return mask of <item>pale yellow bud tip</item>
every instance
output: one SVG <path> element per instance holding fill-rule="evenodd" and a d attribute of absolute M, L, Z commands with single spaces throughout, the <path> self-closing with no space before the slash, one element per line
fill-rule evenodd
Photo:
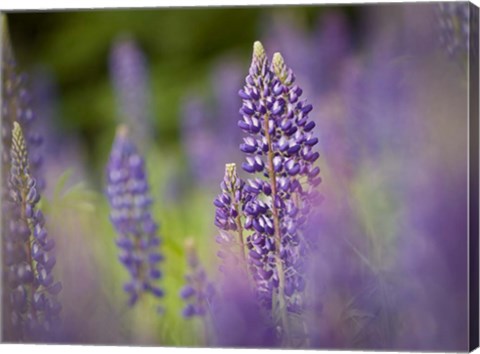
<path fill-rule="evenodd" d="M 117 137 L 122 138 L 124 138 L 128 136 L 128 129 L 127 125 L 123 124 L 120 124 L 117 128 L 116 133 Z"/>
<path fill-rule="evenodd" d="M 266 55 L 265 50 L 261 42 L 259 41 L 255 41 L 253 47 L 253 56 L 259 58 L 265 57 Z"/>
<path fill-rule="evenodd" d="M 19 133 L 17 132 L 21 131 L 21 128 L 18 122 L 16 121 L 14 121 L 13 124 L 13 132 L 15 133 Z"/>
<path fill-rule="evenodd" d="M 236 164 L 234 163 L 227 163 L 225 166 L 225 173 L 228 179 L 228 180 L 232 181 L 232 180 L 236 179 Z"/>
<path fill-rule="evenodd" d="M 23 134 L 20 124 L 16 121 L 14 121 L 13 124 L 12 135 L 14 140 L 16 140 L 22 145 L 24 144 L 23 139 L 24 141 Z"/>
<path fill-rule="evenodd" d="M 185 239 L 184 243 L 185 249 L 190 250 L 194 249 L 195 245 L 194 239 L 191 237 L 189 237 Z"/>
<path fill-rule="evenodd" d="M 272 59 L 272 64 L 274 73 L 278 76 L 280 80 L 281 80 L 283 84 L 287 78 L 287 68 L 283 57 L 279 52 L 275 52 Z"/>
<path fill-rule="evenodd" d="M 280 66 L 278 67 L 285 65 L 283 56 L 279 52 L 275 52 L 277 53 L 274 53 L 272 60 L 274 66 Z"/>

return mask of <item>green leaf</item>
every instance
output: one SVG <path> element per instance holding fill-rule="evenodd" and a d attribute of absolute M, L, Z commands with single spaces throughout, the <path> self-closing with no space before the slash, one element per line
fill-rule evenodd
<path fill-rule="evenodd" d="M 66 184 L 72 175 L 73 173 L 73 169 L 69 169 L 65 170 L 60 176 L 57 181 L 53 192 L 53 200 L 55 200 L 59 199 L 60 195 L 60 194 L 64 189 Z"/>

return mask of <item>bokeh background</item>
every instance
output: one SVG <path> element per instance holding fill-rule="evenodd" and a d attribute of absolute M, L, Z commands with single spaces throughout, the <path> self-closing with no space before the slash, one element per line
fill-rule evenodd
<path fill-rule="evenodd" d="M 225 162 L 241 163 L 241 131 L 236 127 L 241 100 L 237 94 L 249 69 L 253 41 L 261 40 L 269 55 L 280 50 L 314 108 L 312 114 L 320 141 L 323 204 L 320 218 L 314 222 L 320 238 L 311 283 L 318 304 L 309 317 L 314 347 L 420 350 L 465 350 L 467 346 L 467 142 L 468 56 L 476 50 L 469 43 L 471 35 L 468 3 L 444 8 L 435 3 L 385 5 L 265 7 L 68 11 L 7 14 L 10 37 L 19 67 L 29 75 L 39 131 L 44 135 L 43 153 L 46 188 L 42 204 L 51 234 L 57 242 L 56 277 L 64 283 L 61 295 L 65 323 L 63 341 L 72 343 L 166 345 L 204 345 L 201 321 L 181 317 L 183 303 L 178 294 L 185 281 L 186 260 L 183 244 L 187 237 L 195 238 L 201 260 L 214 280 L 217 272 L 213 198 L 219 193 Z M 114 230 L 109 221 L 105 187 L 105 168 L 117 125 L 123 121 L 130 125 L 146 161 L 154 201 L 154 217 L 159 223 L 166 260 L 163 264 L 165 299 L 129 309 L 121 286 L 128 274 L 118 261 Z M 125 101 L 134 102 L 125 110 Z"/>

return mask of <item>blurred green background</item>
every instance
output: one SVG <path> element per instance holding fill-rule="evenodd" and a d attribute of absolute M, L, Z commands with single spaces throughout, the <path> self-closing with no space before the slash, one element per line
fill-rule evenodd
<path fill-rule="evenodd" d="M 11 36 L 20 67 L 28 70 L 37 65 L 46 67 L 57 81 L 59 96 L 59 125 L 63 131 L 79 133 L 89 149 L 88 158 L 104 160 L 113 136 L 116 112 L 113 89 L 109 79 L 108 59 L 113 40 L 123 33 L 131 34 L 143 51 L 148 61 L 152 94 L 152 108 L 155 121 L 155 135 L 163 148 L 171 147 L 175 149 L 179 141 L 179 115 L 181 99 L 189 89 L 194 88 L 208 93 L 210 89 L 209 73 L 216 59 L 224 55 L 232 55 L 245 63 L 245 75 L 248 68 L 252 44 L 255 40 L 260 39 L 265 31 L 265 19 L 275 13 L 287 12 L 289 16 L 297 17 L 307 28 L 312 27 L 320 14 L 330 8 L 321 6 L 301 7 L 184 8 L 180 9 L 171 8 L 132 10 L 110 10 L 22 13 L 9 13 L 8 17 Z M 350 7 L 343 7 L 353 24 L 355 23 L 355 11 Z"/>

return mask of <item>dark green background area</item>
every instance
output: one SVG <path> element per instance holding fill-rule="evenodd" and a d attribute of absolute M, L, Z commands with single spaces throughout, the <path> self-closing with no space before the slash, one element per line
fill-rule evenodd
<path fill-rule="evenodd" d="M 245 63 L 245 73 L 247 73 L 252 44 L 265 33 L 266 20 L 272 12 L 285 12 L 300 18 L 307 28 L 311 28 L 321 12 L 328 11 L 330 7 L 314 6 L 301 7 L 248 7 L 226 8 L 192 8 L 125 10 L 105 10 L 29 13 L 8 13 L 8 19 L 13 43 L 20 65 L 28 70 L 35 65 L 42 64 L 54 74 L 58 84 L 62 128 L 80 133 L 83 139 L 90 145 L 97 141 L 96 137 L 112 130 L 115 114 L 114 99 L 108 71 L 108 55 L 113 40 L 122 33 L 132 34 L 148 59 L 153 100 L 153 111 L 156 121 L 156 136 L 165 144 L 178 144 L 179 105 L 184 94 L 193 88 L 209 92 L 209 72 L 216 59 L 224 55 L 234 55 Z M 349 7 L 343 7 L 353 21 L 355 12 Z"/>

